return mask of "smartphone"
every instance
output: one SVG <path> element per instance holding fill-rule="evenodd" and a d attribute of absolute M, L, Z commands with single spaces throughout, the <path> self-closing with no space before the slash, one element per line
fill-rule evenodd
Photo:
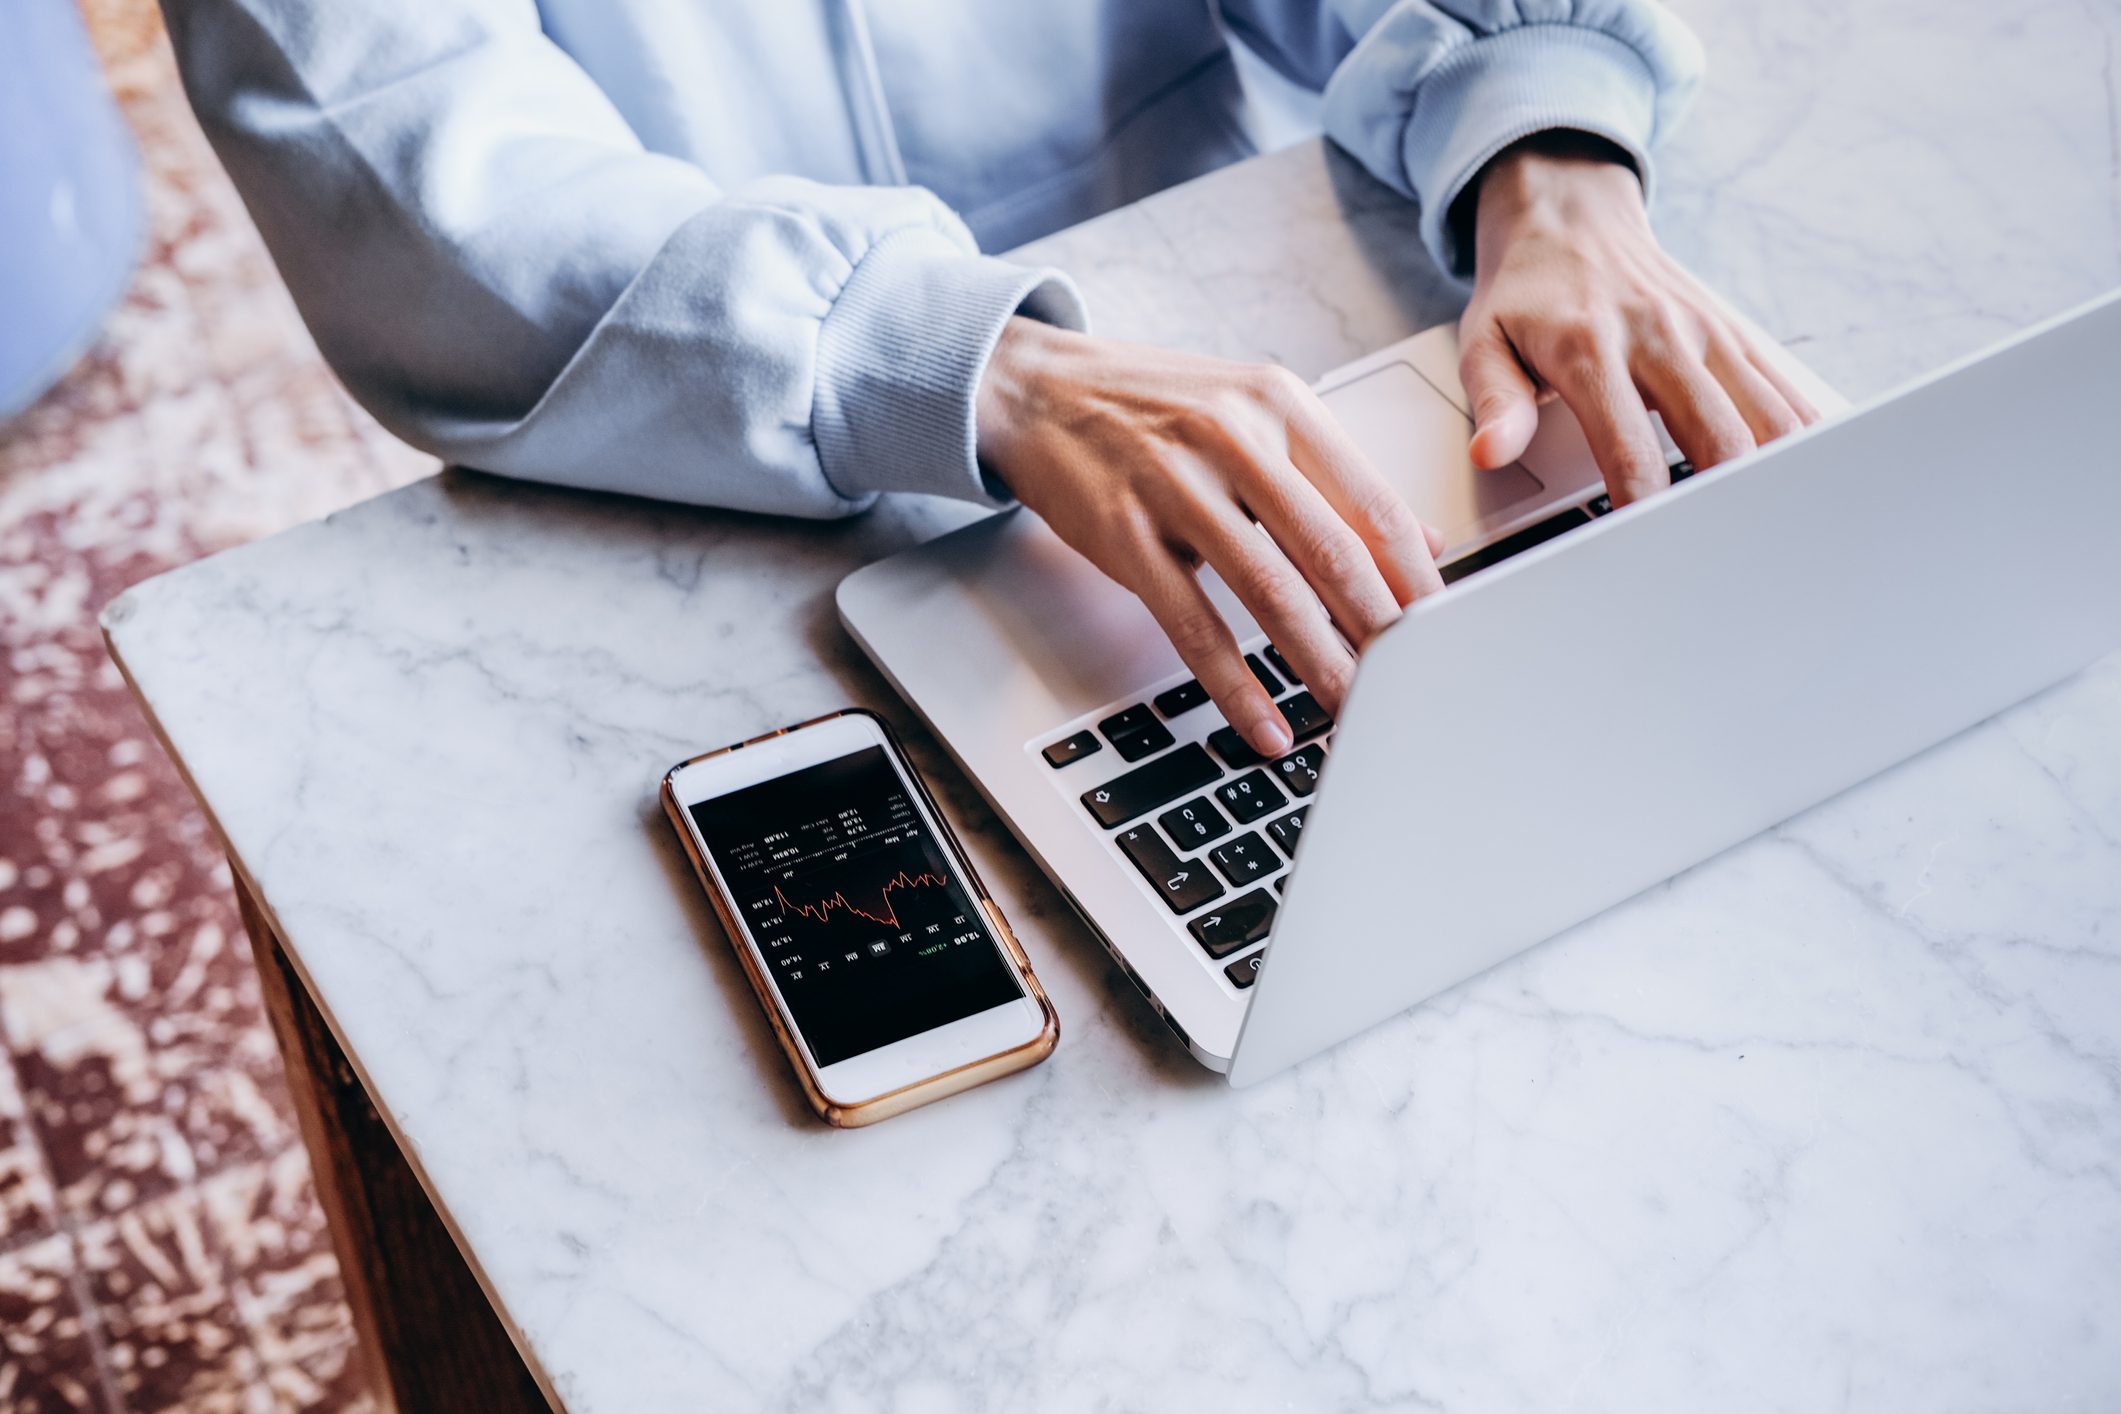
<path fill-rule="evenodd" d="M 662 800 L 814 1110 L 836 1127 L 864 1126 L 1038 1063 L 1058 1041 L 1058 1019 L 1019 945 L 884 721 L 869 711 L 848 709 L 684 761 L 663 777 Z"/>

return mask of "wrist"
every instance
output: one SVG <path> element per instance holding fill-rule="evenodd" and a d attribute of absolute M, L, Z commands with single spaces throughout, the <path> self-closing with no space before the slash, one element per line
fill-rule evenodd
<path fill-rule="evenodd" d="M 1027 428 L 1034 420 L 1038 391 L 1056 351 L 1056 343 L 1081 336 L 1035 319 L 1017 315 L 1007 322 L 985 366 L 975 396 L 975 449 L 982 464 L 1006 472 Z"/>
<path fill-rule="evenodd" d="M 1506 244 L 1527 230 L 1568 230 L 1589 221 L 1629 220 L 1648 226 L 1640 178 L 1622 150 L 1595 136 L 1564 129 L 1535 135 L 1507 148 L 1488 164 L 1470 190 L 1472 231 L 1476 273 L 1492 268 Z"/>

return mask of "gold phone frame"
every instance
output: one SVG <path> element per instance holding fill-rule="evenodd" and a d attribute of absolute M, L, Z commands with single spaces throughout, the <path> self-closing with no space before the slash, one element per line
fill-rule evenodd
<path fill-rule="evenodd" d="M 665 812 L 680 838 L 731 947 L 736 954 L 813 1111 L 827 1123 L 840 1128 L 861 1128 L 1035 1065 L 1052 1053 L 1060 1035 L 1057 1015 L 1022 948 L 887 720 L 869 709 L 848 707 L 689 758 L 666 771 L 659 789 Z M 935 822 L 948 860 L 977 899 L 1006 955 L 1015 966 L 1028 996 L 1038 1003 L 1044 1022 L 1034 1038 L 1006 1051 L 965 1064 L 863 1101 L 843 1104 L 830 1099 L 763 971 L 733 906 L 710 867 L 674 787 L 674 776 L 695 764 L 845 716 L 866 717 L 878 727 L 904 778 L 911 781 L 929 818 Z"/>

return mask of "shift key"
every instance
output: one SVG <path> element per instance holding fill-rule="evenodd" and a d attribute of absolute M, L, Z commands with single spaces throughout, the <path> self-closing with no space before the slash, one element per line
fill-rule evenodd
<path fill-rule="evenodd" d="M 1220 778 L 1221 771 L 1198 743 L 1189 744 L 1133 769 L 1096 788 L 1082 793 L 1081 802 L 1101 824 L 1109 829 L 1203 787 Z"/>

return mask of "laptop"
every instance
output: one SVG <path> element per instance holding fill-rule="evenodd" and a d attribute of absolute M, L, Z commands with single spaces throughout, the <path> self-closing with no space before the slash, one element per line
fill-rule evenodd
<path fill-rule="evenodd" d="M 1339 720 L 1332 722 L 1213 574 L 1208 588 L 1300 739 L 1281 759 L 1257 759 L 1205 700 L 1145 610 L 1022 509 L 1002 512 L 853 573 L 838 588 L 840 617 L 864 650 L 922 717 L 1192 1055 L 1239 1085 L 1259 1081 L 1403 1011 L 2007 707 L 2121 644 L 2121 291 L 1854 411 L 1782 350 L 1781 364 L 1827 415 L 1819 425 L 1699 475 L 1675 459 L 1673 489 L 1612 511 L 1574 419 L 1553 403 L 1520 465 L 1482 473 L 1466 459 L 1470 425 L 1451 331 L 1430 331 L 1323 379 L 1323 398 L 1421 514 L 1446 533 L 1445 590 L 1419 602 L 1366 649 Z"/>

